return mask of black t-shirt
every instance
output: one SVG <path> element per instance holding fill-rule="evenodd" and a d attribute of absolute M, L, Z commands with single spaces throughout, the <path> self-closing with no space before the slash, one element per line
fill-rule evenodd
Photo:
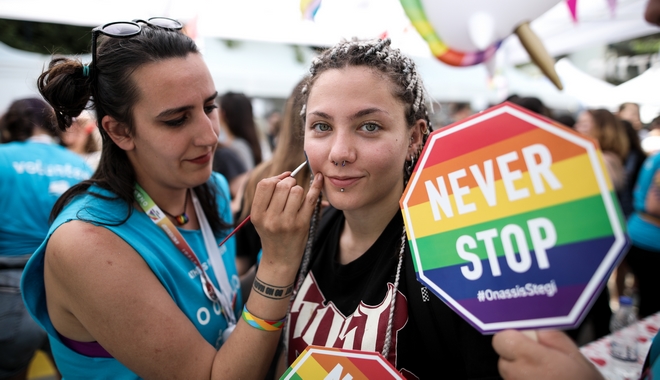
<path fill-rule="evenodd" d="M 341 211 L 330 208 L 325 213 L 313 246 L 311 268 L 292 305 L 289 323 L 289 345 L 288 360 L 290 364 L 309 344 L 330 347 L 382 352 L 388 323 L 403 230 L 402 214 L 397 213 L 374 244 L 360 257 L 344 266 L 338 262 L 339 240 L 344 223 L 344 217 Z M 412 301 L 420 305 L 430 299 L 420 292 L 421 285 L 415 281 L 413 268 L 413 282 L 409 279 L 412 263 L 410 259 L 403 261 L 392 323 L 391 347 L 387 359 L 407 378 L 432 379 L 449 374 L 451 378 L 497 378 L 496 355 L 490 346 L 490 337 L 483 337 L 437 299 L 433 300 L 444 316 L 442 329 L 452 329 L 452 337 L 467 328 L 468 334 L 476 334 L 477 341 L 468 339 L 471 345 L 467 351 L 473 351 L 483 362 L 477 362 L 476 376 L 465 369 L 447 371 L 442 365 L 469 366 L 475 363 L 464 363 L 448 357 L 438 360 L 435 354 L 441 354 L 436 345 L 453 346 L 451 350 L 460 351 L 457 343 L 444 338 L 432 338 L 430 350 L 426 344 L 428 338 L 424 334 L 432 334 L 436 326 L 424 326 L 424 321 L 438 320 L 430 306 L 413 306 L 417 310 L 412 310 L 410 297 L 418 297 Z M 406 241 L 404 255 L 410 255 Z M 484 350 L 489 357 L 484 359 Z"/>
<path fill-rule="evenodd" d="M 246 166 L 237 154 L 229 148 L 221 146 L 218 146 L 214 154 L 213 166 L 213 170 L 220 173 L 230 182 L 236 177 L 248 171 L 247 170 Z"/>

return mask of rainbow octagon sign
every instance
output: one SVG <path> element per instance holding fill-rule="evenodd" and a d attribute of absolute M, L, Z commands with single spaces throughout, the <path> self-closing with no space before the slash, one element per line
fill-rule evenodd
<path fill-rule="evenodd" d="M 629 246 L 623 218 L 597 143 L 570 129 L 509 103 L 503 103 L 465 120 L 436 131 L 429 138 L 400 202 L 418 280 L 482 333 L 494 333 L 503 329 L 568 328 L 578 325 Z"/>
<path fill-rule="evenodd" d="M 389 380 L 404 380 L 403 376 L 380 353 L 376 352 L 330 348 L 311 345 L 304 350 L 281 377 L 280 380 L 314 380 L 318 379 L 337 380 L 366 380 L 370 379 Z"/>

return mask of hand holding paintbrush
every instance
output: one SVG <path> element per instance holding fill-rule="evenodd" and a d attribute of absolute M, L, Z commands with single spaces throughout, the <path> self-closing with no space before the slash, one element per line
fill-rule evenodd
<path fill-rule="evenodd" d="M 251 214 L 250 214 L 232 231 L 219 243 L 219 246 L 221 246 L 230 238 L 251 219 Z M 291 171 L 290 177 L 293 177 L 301 171 L 307 163 L 309 161 L 305 161 L 299 165 L 292 173 Z"/>

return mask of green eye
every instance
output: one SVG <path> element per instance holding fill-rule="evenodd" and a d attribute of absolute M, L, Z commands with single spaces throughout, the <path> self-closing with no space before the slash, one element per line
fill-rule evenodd
<path fill-rule="evenodd" d="M 313 125 L 313 129 L 314 129 L 319 132 L 325 132 L 330 130 L 330 126 L 328 124 L 322 123 L 317 123 Z"/>
<path fill-rule="evenodd" d="M 367 123 L 362 126 L 362 129 L 368 132 L 375 132 L 379 130 L 380 128 L 380 126 L 374 123 Z"/>

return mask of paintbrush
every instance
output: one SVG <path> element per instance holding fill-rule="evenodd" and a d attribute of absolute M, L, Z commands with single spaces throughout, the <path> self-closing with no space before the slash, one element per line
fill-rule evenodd
<path fill-rule="evenodd" d="M 231 232 L 219 243 L 219 247 L 221 246 L 231 237 L 241 228 L 251 219 L 251 214 L 250 214 Z M 297 167 L 290 175 L 290 177 L 293 177 L 301 171 L 303 167 L 307 164 L 307 161 L 305 161 Z"/>

